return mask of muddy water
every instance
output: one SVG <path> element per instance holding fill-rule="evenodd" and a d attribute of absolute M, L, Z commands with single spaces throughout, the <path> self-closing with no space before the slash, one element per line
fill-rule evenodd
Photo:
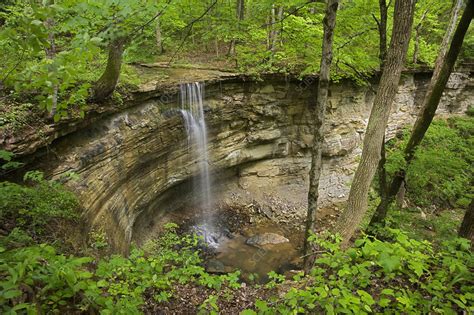
<path fill-rule="evenodd" d="M 212 259 L 213 263 L 222 263 L 225 271 L 240 270 L 244 279 L 254 278 L 258 282 L 265 283 L 268 279 L 267 274 L 271 271 L 282 273 L 290 270 L 299 268 L 299 254 L 295 242 L 290 235 L 289 242 L 277 244 L 270 244 L 258 246 L 250 245 L 246 243 L 249 237 L 266 233 L 273 233 L 288 236 L 288 231 L 282 231 L 278 226 L 266 225 L 264 226 L 250 226 L 240 233 L 234 233 L 229 237 L 220 237 L 215 255 Z"/>

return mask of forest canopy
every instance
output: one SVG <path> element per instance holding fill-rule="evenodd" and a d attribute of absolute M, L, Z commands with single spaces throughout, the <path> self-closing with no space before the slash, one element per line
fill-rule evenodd
<path fill-rule="evenodd" d="M 321 54 L 325 1 L 303 0 L 278 1 L 262 0 L 257 1 L 233 0 L 198 1 L 194 0 L 91 0 L 87 1 L 71 0 L 9 0 L 0 5 L 0 47 L 2 54 L 0 61 L 0 87 L 4 93 L 32 97 L 45 109 L 58 113 L 55 118 L 59 119 L 67 107 L 83 105 L 92 97 L 94 84 L 101 78 L 101 88 L 108 82 L 114 87 L 119 75 L 101 77 L 111 57 L 111 51 L 115 46 L 116 61 L 113 68 L 121 73 L 121 83 L 136 83 L 137 79 L 130 67 L 120 67 L 122 63 L 135 64 L 155 62 L 189 64 L 204 64 L 251 73 L 277 72 L 301 75 L 318 73 Z M 331 79 L 350 78 L 362 83 L 379 69 L 379 29 L 380 23 L 379 4 L 377 0 L 343 0 L 339 5 L 333 48 L 334 58 L 331 74 Z M 449 18 L 452 2 L 437 0 L 419 0 L 416 5 L 415 16 L 406 67 L 432 67 Z M 461 61 L 468 62 L 473 58 L 474 35 L 469 31 L 460 56 Z M 389 39 L 393 18 L 393 0 L 388 4 L 387 29 Z M 97 95 L 96 100 L 109 96 L 110 92 Z"/>

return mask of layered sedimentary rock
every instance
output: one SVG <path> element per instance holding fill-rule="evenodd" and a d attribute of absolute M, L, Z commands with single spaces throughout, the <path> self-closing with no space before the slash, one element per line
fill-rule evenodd
<path fill-rule="evenodd" d="M 166 213 L 194 203 L 190 184 L 198 172 L 197 160 L 189 150 L 185 130 L 175 94 L 169 94 L 164 97 L 151 98 L 141 104 L 100 119 L 93 124 L 57 140 L 49 147 L 56 157 L 47 169 L 51 176 L 58 178 L 70 171 L 79 175 L 79 180 L 68 181 L 68 185 L 76 191 L 91 223 L 103 226 L 117 249 L 126 249 L 132 239 L 144 239 Z M 257 204 L 261 211 L 275 220 L 302 220 L 306 206 L 307 178 L 309 167 L 309 147 L 312 143 L 311 108 L 315 103 L 315 84 L 313 80 L 289 82 L 276 78 L 261 82 L 231 80 L 206 86 L 205 114 L 208 128 L 210 167 L 214 180 L 212 187 L 216 202 Z M 347 80 L 331 86 L 327 118 L 323 173 L 320 186 L 321 207 L 346 200 L 350 182 L 356 167 L 363 137 L 376 87 L 360 87 Z M 387 130 L 387 139 L 394 137 L 403 127 L 413 123 L 430 76 L 408 74 L 403 77 Z M 473 80 L 467 74 L 453 74 L 440 105 L 439 114 L 464 113 L 474 100 Z"/>

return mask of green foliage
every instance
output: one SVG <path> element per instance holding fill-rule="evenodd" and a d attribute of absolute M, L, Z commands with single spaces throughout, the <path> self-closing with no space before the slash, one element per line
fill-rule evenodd
<path fill-rule="evenodd" d="M 0 264 L 0 272 L 2 276 L 0 282 L 0 311 L 5 314 L 13 314 L 25 312 L 30 313 L 56 312 L 60 310 L 67 312 L 70 308 L 68 304 L 79 296 L 79 292 L 86 290 L 92 290 L 92 274 L 83 266 L 92 260 L 86 257 L 80 258 L 67 257 L 57 254 L 53 247 L 46 245 L 28 247 L 0 253 L 2 257 Z M 81 310 L 81 304 L 74 306 Z"/>
<path fill-rule="evenodd" d="M 55 181 L 48 181 L 44 179 L 42 172 L 32 171 L 26 173 L 24 177 L 25 182 L 31 183 L 31 185 L 21 185 L 9 182 L 0 182 L 0 221 L 9 226 L 16 227 L 28 232 L 31 237 L 38 237 L 47 236 L 48 227 L 53 229 L 52 221 L 59 219 L 64 219 L 71 220 L 78 217 L 78 203 L 74 194 Z M 7 232 L 10 229 L 6 228 Z"/>
<path fill-rule="evenodd" d="M 152 296 L 156 303 L 167 302 L 173 295 L 173 287 L 177 284 L 194 283 L 219 290 L 224 284 L 229 288 L 236 288 L 241 286 L 237 283 L 238 273 L 219 276 L 213 276 L 206 273 L 200 263 L 199 252 L 195 250 L 199 240 L 194 236 L 179 237 L 175 232 L 176 225 L 167 225 L 168 232 L 153 245 L 148 245 L 149 252 L 134 248 L 128 258 L 117 255 L 99 261 L 94 269 L 90 264 L 93 259 L 86 257 L 67 257 L 58 253 L 52 246 L 42 245 L 6 251 L 0 247 L 0 312 L 5 313 L 13 313 L 20 310 L 50 312 L 70 312 L 99 310 L 101 314 L 140 314 L 145 295 Z M 207 309 L 213 313 L 217 311 L 216 297 L 211 295 L 202 307 L 203 311 Z"/>
<path fill-rule="evenodd" d="M 235 65 L 242 71 L 255 74 L 270 72 L 305 74 L 318 72 L 319 68 L 323 30 L 324 2 L 299 0 L 279 1 L 262 0 L 245 2 L 244 19 L 240 20 L 236 13 L 236 1 L 218 1 L 210 9 L 207 1 L 185 0 L 174 1 L 162 0 L 151 1 L 135 0 L 57 0 L 53 1 L 7 1 L 0 10 L 0 47 L 3 57 L 0 62 L 0 83 L 20 102 L 39 104 L 40 108 L 50 112 L 55 111 L 55 121 L 73 113 L 84 116 L 90 89 L 105 68 L 109 43 L 116 38 L 127 38 L 124 61 L 129 63 L 154 62 L 157 58 L 168 61 L 172 58 L 187 62 L 215 61 Z M 341 0 L 339 6 L 334 39 L 334 59 L 331 75 L 333 79 L 351 78 L 360 84 L 365 84 L 368 76 L 379 68 L 378 0 Z M 432 65 L 448 21 L 451 2 L 436 0 L 421 0 L 417 2 L 414 27 L 420 25 L 418 59 L 421 64 Z M 121 85 L 138 84 L 137 77 L 128 75 L 130 69 L 122 67 Z M 469 59 L 473 38 L 472 32 L 467 36 L 463 57 Z M 393 3 L 388 10 L 387 32 L 389 39 L 393 20 Z M 156 37 L 158 24 L 165 56 L 160 56 Z M 235 43 L 237 51 L 233 55 L 230 50 L 231 43 Z M 413 54 L 414 45 L 412 40 L 409 54 Z M 271 41 L 273 33 L 277 36 Z"/>
<path fill-rule="evenodd" d="M 13 161 L 14 154 L 10 152 L 4 150 L 0 150 L 0 160 L 3 160 L 4 162 L 5 163 L 0 163 L 1 167 L 1 169 L 6 170 L 14 169 L 18 168 L 24 164 L 16 161 Z"/>
<path fill-rule="evenodd" d="M 388 226 L 399 228 L 405 231 L 412 238 L 419 240 L 428 240 L 437 246 L 444 241 L 455 239 L 458 235 L 458 229 L 465 213 L 465 209 L 445 209 L 442 211 L 430 213 L 428 209 L 412 208 L 406 208 L 402 209 L 392 209 L 387 218 L 387 222 Z"/>
<path fill-rule="evenodd" d="M 282 314 L 295 313 L 325 313 L 329 314 L 344 313 L 354 314 L 383 313 L 442 313 L 455 314 L 462 309 L 468 313 L 473 311 L 474 291 L 471 284 L 474 279 L 470 271 L 474 266 L 474 257 L 471 253 L 469 241 L 462 239 L 457 239 L 443 243 L 439 251 L 435 253 L 430 242 L 411 239 L 401 230 L 387 229 L 383 241 L 366 236 L 356 241 L 354 247 L 344 251 L 339 248 L 340 237 L 319 238 L 312 235 L 311 240 L 323 253 L 317 259 L 313 268 L 308 276 L 302 280 L 303 284 L 292 287 L 282 299 L 273 300 L 274 307 L 269 312 L 265 302 L 260 301 L 256 307 L 260 314 L 271 314 L 277 311 Z"/>
<path fill-rule="evenodd" d="M 474 117 L 459 117 L 446 120 L 434 120 L 416 153 L 414 159 L 408 168 L 406 177 L 408 198 L 418 206 L 426 206 L 435 205 L 467 208 L 470 201 L 474 196 L 474 189 L 472 181 L 474 174 Z M 404 166 L 403 151 L 410 133 L 405 132 L 402 139 L 394 142 L 388 149 L 386 169 L 390 176 Z"/>

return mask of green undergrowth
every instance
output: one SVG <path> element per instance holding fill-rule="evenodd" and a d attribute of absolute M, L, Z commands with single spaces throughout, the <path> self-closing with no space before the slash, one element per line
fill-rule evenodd
<path fill-rule="evenodd" d="M 474 178 L 474 116 L 470 114 L 466 116 L 434 120 L 415 154 L 415 158 L 408 168 L 406 178 L 407 197 L 413 205 L 425 208 L 467 208 L 471 199 L 474 198 L 474 188 L 472 179 Z M 393 140 L 388 147 L 386 168 L 389 175 L 393 175 L 404 166 L 403 151 L 410 135 L 408 129 L 400 139 Z"/>
<path fill-rule="evenodd" d="M 42 173 L 37 171 L 29 171 L 24 176 L 24 182 L 20 184 L 6 181 L 0 182 L 0 228 L 4 235 L 0 240 L 0 245 L 7 248 L 18 247 L 44 242 L 53 243 L 59 246 L 65 238 L 66 231 L 63 229 L 70 225 L 77 225 L 79 220 L 79 204 L 74 194 L 66 189 L 58 182 L 44 179 Z M 2 166 L 16 166 L 17 162 L 9 161 Z"/>
<path fill-rule="evenodd" d="M 288 283 L 289 289 L 282 298 L 275 298 L 270 301 L 256 301 L 254 310 L 245 311 L 246 314 L 295 314 L 299 313 L 356 314 L 368 314 L 372 313 L 387 314 L 401 313 L 406 314 L 426 314 L 431 313 L 456 314 L 463 310 L 468 313 L 473 311 L 474 294 L 472 269 L 474 265 L 474 259 L 469 250 L 470 245 L 468 240 L 458 239 L 444 242 L 439 251 L 435 251 L 429 241 L 420 241 L 409 238 L 406 233 L 395 229 L 387 229 L 383 240 L 365 236 L 355 241 L 354 246 L 345 251 L 340 249 L 340 238 L 333 236 L 324 239 L 313 236 L 312 240 L 322 252 L 316 261 L 315 265 L 307 277 L 295 276 L 292 282 Z"/>
<path fill-rule="evenodd" d="M 147 250 L 135 248 L 128 257 L 114 255 L 97 260 L 89 257 L 77 257 L 63 255 L 52 246 L 46 244 L 9 250 L 0 247 L 2 258 L 0 265 L 0 310 L 5 314 L 13 314 L 17 312 L 40 313 L 88 312 L 106 314 L 139 314 L 148 296 L 155 303 L 164 303 L 173 297 L 173 287 L 178 284 L 191 283 L 201 286 L 218 290 L 224 288 L 235 289 L 241 286 L 237 281 L 239 272 L 219 276 L 207 274 L 201 264 L 199 252 L 195 250 L 198 240 L 195 236 L 180 237 L 175 233 L 176 225 L 170 224 L 166 227 L 168 232 L 155 242 L 146 246 Z"/>
<path fill-rule="evenodd" d="M 318 258 L 309 275 L 297 274 L 291 280 L 273 272 L 269 275 L 272 281 L 259 288 L 272 293 L 274 297 L 263 300 L 258 299 L 243 314 L 347 313 L 352 314 L 387 313 L 402 313 L 407 314 L 432 313 L 455 314 L 462 311 L 472 312 L 474 299 L 473 276 L 474 260 L 468 240 L 454 239 L 444 242 L 441 247 L 435 250 L 430 242 L 412 239 L 403 231 L 388 228 L 382 240 L 366 236 L 357 240 L 352 248 L 340 250 L 340 238 L 333 236 L 324 238 L 313 236 L 311 240 L 318 248 Z M 79 257 L 64 255 L 52 246 L 45 244 L 13 249 L 0 248 L 0 298 L 1 312 L 5 314 L 26 313 L 61 313 L 84 312 L 107 314 L 140 314 L 148 303 L 162 305 L 169 303 L 178 303 L 179 299 L 174 289 L 178 284 L 192 284 L 198 291 L 208 287 L 218 292 L 226 291 L 230 297 L 242 288 L 238 272 L 224 275 L 211 275 L 205 272 L 196 247 L 199 238 L 192 236 L 180 236 L 176 234 L 176 225 L 169 224 L 165 235 L 141 249 L 135 248 L 128 257 L 116 255 L 101 258 Z M 219 312 L 217 296 L 210 294 L 200 309 L 203 314 L 215 314 Z"/>

